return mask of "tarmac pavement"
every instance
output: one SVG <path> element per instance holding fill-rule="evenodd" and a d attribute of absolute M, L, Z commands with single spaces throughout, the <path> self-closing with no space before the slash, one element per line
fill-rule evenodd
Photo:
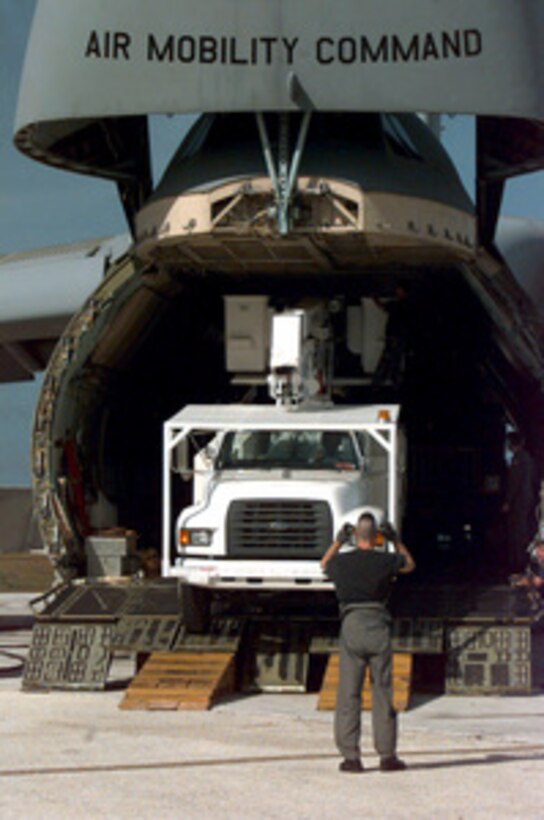
<path fill-rule="evenodd" d="M 0 818 L 18 818 L 167 818 L 337 818 L 341 816 L 377 818 L 542 818 L 541 795 L 544 782 L 544 694 L 525 697 L 416 697 L 409 711 L 400 716 L 400 753 L 410 767 L 403 773 L 381 773 L 371 745 L 370 716 L 364 715 L 363 759 L 367 770 L 361 775 L 340 773 L 332 736 L 332 714 L 316 711 L 316 695 L 263 695 L 233 698 L 209 712 L 146 712 L 118 710 L 123 684 L 134 670 L 131 658 L 121 658 L 113 667 L 111 688 L 101 693 L 64 692 L 26 693 L 20 691 L 22 664 L 31 638 L 26 603 L 31 596 L 2 596 L 0 603 L 0 710 L 2 731 L 0 749 Z"/>

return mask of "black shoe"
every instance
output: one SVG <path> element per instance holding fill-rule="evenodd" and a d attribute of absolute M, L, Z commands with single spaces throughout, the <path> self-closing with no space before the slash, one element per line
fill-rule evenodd
<path fill-rule="evenodd" d="M 344 759 L 339 765 L 339 770 L 343 772 L 360 773 L 364 771 L 364 768 L 360 760 L 357 758 L 355 759 Z"/>
<path fill-rule="evenodd" d="M 407 769 L 406 763 L 395 756 L 391 756 L 382 758 L 381 757 L 380 764 L 380 770 L 386 772 L 399 771 Z"/>

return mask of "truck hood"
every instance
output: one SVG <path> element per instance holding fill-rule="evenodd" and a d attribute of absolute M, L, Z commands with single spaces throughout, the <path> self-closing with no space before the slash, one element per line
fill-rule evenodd
<path fill-rule="evenodd" d="M 215 555 L 226 555 L 226 534 L 225 523 L 228 519 L 229 509 L 234 502 L 266 501 L 297 502 L 323 502 L 329 507 L 332 517 L 332 524 L 335 529 L 347 521 L 353 521 L 362 508 L 368 509 L 381 518 L 382 511 L 367 502 L 368 485 L 360 471 L 295 471 L 274 470 L 270 471 L 225 471 L 211 478 L 206 488 L 205 495 L 201 503 L 184 509 L 178 517 L 177 528 L 211 529 L 214 533 L 212 547 L 190 547 L 191 555 L 206 555 L 212 550 Z"/>
<path fill-rule="evenodd" d="M 214 503 L 221 502 L 226 504 L 235 499 L 265 498 L 270 499 L 294 499 L 299 498 L 332 501 L 334 506 L 346 508 L 360 504 L 364 484 L 360 472 L 331 473 L 331 471 L 299 471 L 273 470 L 260 473 L 227 472 L 211 480 L 208 489 L 208 499 L 213 495 Z"/>

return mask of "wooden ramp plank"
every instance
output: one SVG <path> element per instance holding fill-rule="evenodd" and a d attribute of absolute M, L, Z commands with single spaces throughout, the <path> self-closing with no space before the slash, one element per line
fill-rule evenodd
<path fill-rule="evenodd" d="M 235 652 L 181 652 L 152 653 L 126 690 L 125 697 L 119 705 L 120 709 L 153 710 L 208 710 L 222 697 L 234 691 L 235 679 Z"/>
<path fill-rule="evenodd" d="M 410 699 L 412 671 L 412 655 L 408 653 L 394 653 L 392 666 L 393 686 L 393 705 L 397 712 L 406 710 Z M 336 703 L 336 696 L 339 673 L 339 653 L 334 653 L 330 655 L 319 696 L 317 708 L 321 710 L 334 710 Z M 362 701 L 361 708 L 366 711 L 372 710 L 372 696 L 369 672 L 367 669 L 362 695 Z"/>

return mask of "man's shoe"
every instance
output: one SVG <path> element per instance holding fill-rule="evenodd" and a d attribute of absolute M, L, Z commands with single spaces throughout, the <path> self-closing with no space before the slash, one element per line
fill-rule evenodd
<path fill-rule="evenodd" d="M 358 759 L 344 759 L 339 765 L 339 770 L 343 772 L 360 773 L 364 771 L 364 768 L 360 760 Z"/>
<path fill-rule="evenodd" d="M 391 756 L 389 757 L 381 758 L 380 763 L 380 770 L 386 772 L 398 771 L 405 770 L 407 767 L 404 761 L 395 756 Z"/>

